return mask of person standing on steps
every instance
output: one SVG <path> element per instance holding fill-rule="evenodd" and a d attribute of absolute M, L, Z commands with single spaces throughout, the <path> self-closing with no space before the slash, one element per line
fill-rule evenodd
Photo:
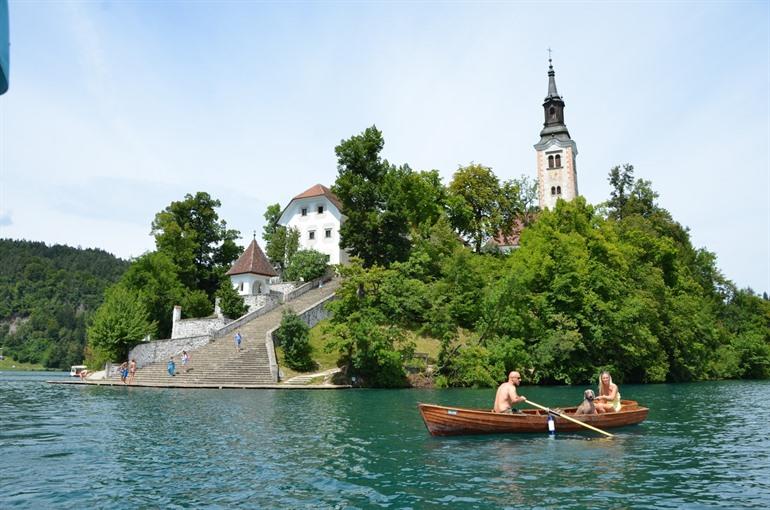
<path fill-rule="evenodd" d="M 171 357 L 167 364 L 167 370 L 169 375 L 171 376 L 175 376 L 175 364 L 174 359 L 175 358 Z"/>
<path fill-rule="evenodd" d="M 189 366 L 188 366 L 190 359 L 190 357 L 187 351 L 183 351 L 181 357 L 181 362 L 185 373 L 189 372 Z"/>
<path fill-rule="evenodd" d="M 127 383 L 129 385 L 131 385 L 134 381 L 134 380 L 136 373 L 137 368 L 137 364 L 135 359 L 132 359 L 129 365 L 129 377 Z"/>
<path fill-rule="evenodd" d="M 237 330 L 234 336 L 234 340 L 235 344 L 236 352 L 240 352 L 241 351 L 241 347 L 242 337 L 239 330 Z"/>

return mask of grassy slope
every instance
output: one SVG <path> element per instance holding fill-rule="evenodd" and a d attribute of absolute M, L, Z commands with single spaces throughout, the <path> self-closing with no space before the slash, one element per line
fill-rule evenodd
<path fill-rule="evenodd" d="M 334 352 L 330 353 L 325 352 L 324 348 L 332 335 L 323 332 L 324 327 L 329 323 L 326 319 L 310 329 L 310 343 L 313 350 L 313 358 L 318 365 L 317 371 L 322 371 L 333 368 L 337 366 L 338 353 Z M 409 339 L 415 341 L 416 347 L 415 351 L 419 353 L 427 353 L 431 363 L 435 363 L 440 347 L 440 341 L 435 338 L 417 335 L 412 332 L 407 332 Z M 284 357 L 283 351 L 279 346 L 277 350 L 278 363 L 285 379 L 301 374 L 285 366 L 283 361 Z"/>
<path fill-rule="evenodd" d="M 17 362 L 6 355 L 4 360 L 0 360 L 0 370 L 9 370 L 32 371 L 42 371 L 46 369 L 41 364 L 21 363 Z"/>

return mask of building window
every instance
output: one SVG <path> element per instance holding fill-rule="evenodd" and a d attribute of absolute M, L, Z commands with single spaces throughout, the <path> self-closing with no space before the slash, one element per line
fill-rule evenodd
<path fill-rule="evenodd" d="M 307 208 L 302 208 L 301 211 L 301 216 L 307 216 Z"/>
<path fill-rule="evenodd" d="M 556 195 L 556 187 L 553 187 L 552 185 L 551 190 L 551 195 Z"/>
<path fill-rule="evenodd" d="M 554 157 L 553 155 L 549 155 L 548 158 L 548 168 L 554 168 Z"/>
<path fill-rule="evenodd" d="M 561 156 L 559 155 L 555 155 L 555 166 L 558 168 L 562 166 L 561 163 Z"/>
<path fill-rule="evenodd" d="M 239 285 L 239 291 L 241 292 L 243 291 L 243 287 L 244 285 L 242 281 Z"/>
<path fill-rule="evenodd" d="M 326 230 L 325 228 L 325 238 L 330 239 L 332 236 L 332 230 L 331 228 L 327 228 Z"/>
<path fill-rule="evenodd" d="M 561 195 L 562 191 L 561 192 L 561 188 L 562 187 L 558 186 L 556 188 L 556 193 L 557 195 Z"/>
<path fill-rule="evenodd" d="M 322 206 L 318 206 L 317 209 L 318 214 L 323 214 L 324 210 L 324 207 Z"/>
<path fill-rule="evenodd" d="M 308 239 L 310 240 L 314 240 L 315 238 L 315 232 L 314 230 L 310 230 L 308 233 Z"/>

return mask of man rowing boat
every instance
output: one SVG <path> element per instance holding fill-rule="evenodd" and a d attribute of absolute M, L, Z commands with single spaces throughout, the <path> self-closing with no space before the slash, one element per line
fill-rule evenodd
<path fill-rule="evenodd" d="M 525 396 L 519 396 L 515 387 L 519 386 L 521 379 L 519 372 L 513 371 L 509 373 L 508 380 L 500 385 L 497 390 L 493 411 L 496 413 L 517 413 L 521 411 L 514 409 L 513 405 L 526 400 Z"/>

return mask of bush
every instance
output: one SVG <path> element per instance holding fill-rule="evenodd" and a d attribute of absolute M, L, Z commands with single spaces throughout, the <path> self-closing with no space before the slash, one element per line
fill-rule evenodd
<path fill-rule="evenodd" d="M 309 328 L 292 310 L 286 310 L 283 314 L 281 324 L 276 333 L 279 342 L 284 351 L 284 360 L 287 366 L 295 370 L 302 371 L 309 371 L 314 369 L 316 365 L 311 356 L 312 350 L 309 341 Z"/>
<path fill-rule="evenodd" d="M 216 294 L 220 299 L 220 307 L 223 315 L 230 318 L 235 319 L 241 317 L 247 312 L 248 308 L 245 304 L 243 299 L 238 293 L 232 285 L 229 277 L 225 277 L 221 282 L 220 287 Z"/>
<path fill-rule="evenodd" d="M 287 268 L 284 274 L 285 279 L 289 281 L 310 281 L 323 276 L 327 269 L 328 265 L 329 256 L 314 250 L 302 250 L 295 253 L 291 259 Z"/>

